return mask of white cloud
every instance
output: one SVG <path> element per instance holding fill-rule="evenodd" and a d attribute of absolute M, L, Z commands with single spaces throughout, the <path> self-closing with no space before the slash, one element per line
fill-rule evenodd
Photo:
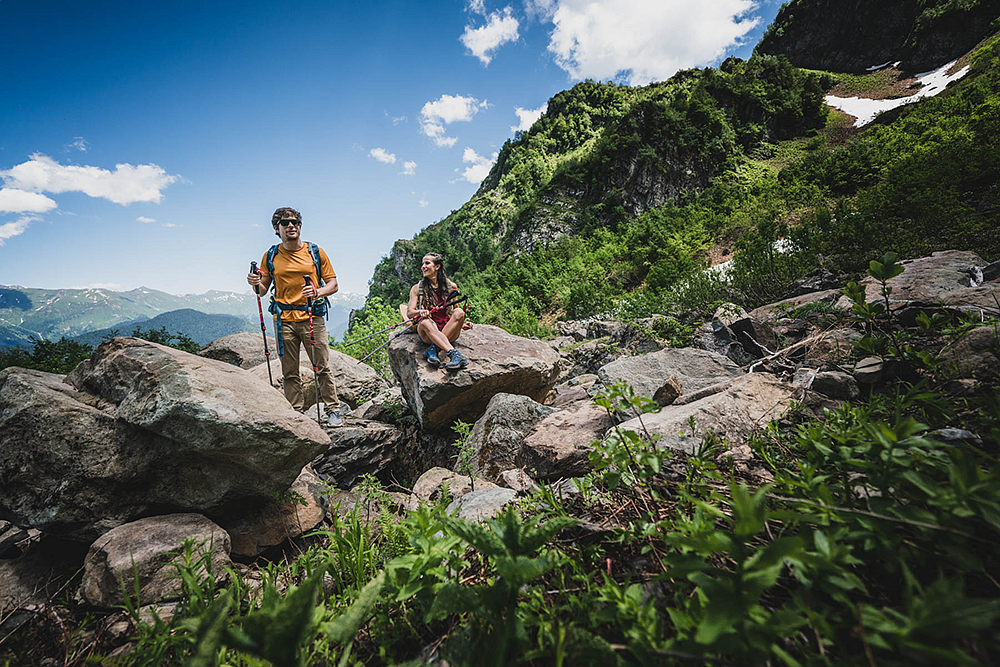
<path fill-rule="evenodd" d="M 15 221 L 0 225 L 0 246 L 3 246 L 6 240 L 22 234 L 28 227 L 31 222 L 41 220 L 36 216 L 24 216 Z"/>
<path fill-rule="evenodd" d="M 73 149 L 75 149 L 81 152 L 87 152 L 90 146 L 88 142 L 82 137 L 74 137 L 74 141 L 64 146 L 64 148 L 67 152 Z"/>
<path fill-rule="evenodd" d="M 760 18 L 749 14 L 760 5 L 758 0 L 711 0 L 703 2 L 683 0 L 528 0 L 530 11 L 553 23 L 548 50 L 554 55 L 556 63 L 574 79 L 607 79 L 623 75 L 632 86 L 668 78 L 680 69 L 704 65 L 713 62 L 746 37 L 747 33 L 759 24 Z"/>
<path fill-rule="evenodd" d="M 136 218 L 136 222 L 146 223 L 144 224 L 153 223 L 157 221 L 155 219 L 144 216 L 140 216 Z"/>
<path fill-rule="evenodd" d="M 427 136 L 433 139 L 438 146 L 451 147 L 456 143 L 457 138 L 445 136 L 445 124 L 462 121 L 466 122 L 471 121 L 474 115 L 489 106 L 486 101 L 480 102 L 477 98 L 444 94 L 437 100 L 425 103 L 420 112 L 420 123 L 422 132 Z"/>
<path fill-rule="evenodd" d="M 163 197 L 162 189 L 181 179 L 178 175 L 168 175 L 163 168 L 153 164 L 135 166 L 125 163 L 117 164 L 114 171 L 91 166 L 62 165 L 45 155 L 38 153 L 32 155 L 30 160 L 5 171 L 0 170 L 0 177 L 8 187 L 39 193 L 44 192 L 56 194 L 67 192 L 81 192 L 95 198 L 102 198 L 123 205 L 139 202 L 160 202 Z"/>
<path fill-rule="evenodd" d="M 479 184 L 486 178 L 493 164 L 498 157 L 498 153 L 494 153 L 490 158 L 478 155 L 473 149 L 466 147 L 463 153 L 463 162 L 472 164 L 464 170 L 462 175 L 465 180 L 474 184 Z"/>
<path fill-rule="evenodd" d="M 176 224 L 172 223 L 165 223 L 161 226 L 168 228 L 172 228 L 177 226 Z"/>
<path fill-rule="evenodd" d="M 417 163 L 413 161 L 407 161 L 403 163 L 404 169 L 401 173 L 401 175 L 406 175 L 410 176 L 415 175 L 415 171 L 417 166 Z"/>
<path fill-rule="evenodd" d="M 370 156 L 380 162 L 386 164 L 394 164 L 396 161 L 396 155 L 391 153 L 380 147 L 372 149 L 369 153 Z"/>
<path fill-rule="evenodd" d="M 468 0 L 467 7 L 467 11 L 485 16 L 486 11 L 485 8 L 485 4 L 484 0 Z"/>
<path fill-rule="evenodd" d="M 0 212 L 29 213 L 44 213 L 57 207 L 57 203 L 45 195 L 14 188 L 2 188 L 0 192 Z"/>
<path fill-rule="evenodd" d="M 498 11 L 492 13 L 488 18 L 486 25 L 476 28 L 467 25 L 460 40 L 465 47 L 485 65 L 489 64 L 495 51 L 505 43 L 516 41 L 519 35 L 518 31 L 519 23 L 517 19 L 513 17 L 511 7 L 506 7 L 502 12 Z"/>
<path fill-rule="evenodd" d="M 519 120 L 519 125 L 510 127 L 512 132 L 525 131 L 529 130 L 532 125 L 543 115 L 547 108 L 547 104 L 535 109 L 526 109 L 519 107 L 515 107 L 515 113 Z"/>
<path fill-rule="evenodd" d="M 423 199 L 422 199 L 418 201 L 418 205 L 420 208 L 424 208 L 428 206 L 429 202 Z"/>
<path fill-rule="evenodd" d="M 394 126 L 396 126 L 403 122 L 406 122 L 407 118 L 406 116 L 400 116 L 398 117 L 393 117 L 392 116 L 391 121 Z"/>

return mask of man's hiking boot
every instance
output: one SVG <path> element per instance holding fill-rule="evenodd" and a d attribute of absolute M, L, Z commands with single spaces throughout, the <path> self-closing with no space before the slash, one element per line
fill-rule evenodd
<path fill-rule="evenodd" d="M 434 368 L 439 368 L 442 363 L 438 353 L 439 349 L 435 344 L 431 344 L 423 354 L 425 360 Z"/>
<path fill-rule="evenodd" d="M 450 371 L 456 371 L 467 366 L 469 362 L 464 357 L 458 349 L 453 349 L 448 352 L 449 359 L 445 364 L 446 369 Z"/>
<path fill-rule="evenodd" d="M 341 412 L 338 408 L 338 410 L 328 410 L 327 415 L 327 423 L 329 427 L 343 427 L 343 422 Z"/>

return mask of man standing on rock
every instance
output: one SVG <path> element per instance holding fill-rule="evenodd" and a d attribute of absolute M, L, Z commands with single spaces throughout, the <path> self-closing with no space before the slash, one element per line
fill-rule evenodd
<path fill-rule="evenodd" d="M 266 293 L 274 280 L 274 291 L 268 311 L 275 315 L 278 350 L 281 361 L 284 395 L 295 410 L 304 411 L 305 403 L 299 368 L 299 346 L 304 345 L 316 371 L 320 399 L 326 406 L 328 426 L 339 427 L 343 425 L 335 384 L 329 365 L 329 341 L 323 317 L 327 311 L 327 297 L 338 290 L 337 278 L 327 254 L 316 244 L 303 241 L 301 237 L 302 215 L 295 209 L 285 207 L 276 209 L 272 217 L 272 225 L 281 243 L 271 247 L 262 258 L 259 273 L 248 273 L 247 282 L 259 293 Z M 313 315 L 311 325 L 308 312 L 310 299 Z M 317 342 L 314 346 L 311 341 L 311 333 Z"/>

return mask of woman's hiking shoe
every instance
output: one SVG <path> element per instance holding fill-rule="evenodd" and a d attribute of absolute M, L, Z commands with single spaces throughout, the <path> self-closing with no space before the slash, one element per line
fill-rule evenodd
<path fill-rule="evenodd" d="M 438 354 L 439 349 L 435 344 L 431 344 L 423 354 L 425 360 L 434 368 L 439 368 L 442 362 Z"/>
<path fill-rule="evenodd" d="M 327 422 L 329 427 L 342 427 L 343 423 L 342 416 L 340 410 L 329 410 L 327 413 Z"/>
<path fill-rule="evenodd" d="M 452 371 L 458 370 L 467 366 L 469 362 L 464 357 L 458 349 L 453 349 L 448 352 L 449 359 L 445 364 L 446 369 Z"/>

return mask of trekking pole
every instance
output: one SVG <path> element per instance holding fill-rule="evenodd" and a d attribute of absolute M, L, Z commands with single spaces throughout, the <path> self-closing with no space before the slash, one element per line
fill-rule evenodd
<path fill-rule="evenodd" d="M 273 387 L 273 379 L 269 363 L 270 362 L 269 355 L 270 355 L 266 338 L 266 329 L 262 312 L 262 309 L 260 297 L 258 290 L 258 286 L 254 286 L 254 290 L 257 297 L 257 301 L 264 346 L 264 352 L 267 366 L 270 385 Z M 250 262 L 250 272 L 259 275 L 256 262 Z"/>
<path fill-rule="evenodd" d="M 314 333 L 312 318 L 312 307 L 313 301 L 311 297 L 307 297 L 307 310 L 309 321 L 310 338 L 312 347 L 312 354 L 311 361 L 314 374 L 314 384 L 318 423 L 322 426 L 322 420 L 320 411 L 320 407 L 318 383 L 318 369 L 315 358 L 316 352 L 316 343 Z M 306 275 L 304 277 L 306 286 L 311 286 L 312 284 L 310 276 Z"/>

